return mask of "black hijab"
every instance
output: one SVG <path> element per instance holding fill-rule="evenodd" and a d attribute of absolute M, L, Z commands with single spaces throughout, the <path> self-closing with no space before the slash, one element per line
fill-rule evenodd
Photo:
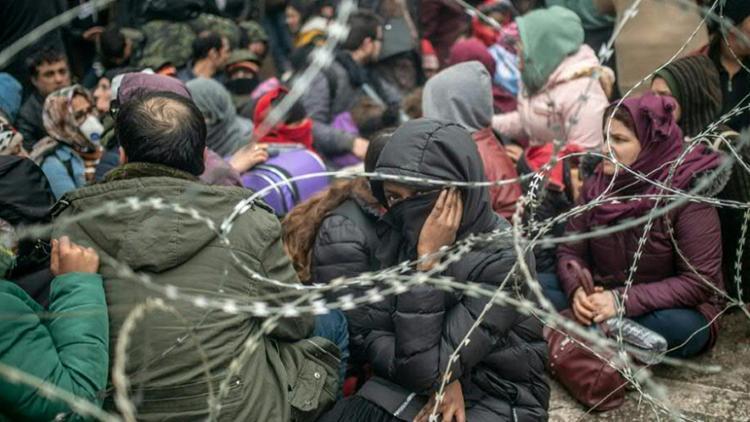
<path fill-rule="evenodd" d="M 482 163 L 475 143 L 469 133 L 459 125 L 432 119 L 420 119 L 407 122 L 394 133 L 381 153 L 376 166 L 376 172 L 386 174 L 465 182 L 482 182 L 486 180 Z M 417 258 L 416 250 L 421 230 L 439 195 L 436 186 L 407 182 L 403 182 L 409 186 L 416 187 L 418 191 L 426 192 L 400 202 L 389 209 L 383 218 L 378 231 L 381 239 L 381 246 L 378 251 L 378 258 L 383 266 L 392 266 L 400 262 Z M 499 217 L 491 210 L 488 187 L 475 188 L 462 188 L 463 208 L 462 220 L 457 233 L 457 241 L 470 235 L 489 232 L 498 227 Z M 372 180 L 371 186 L 374 196 L 387 207 L 382 181 Z"/>

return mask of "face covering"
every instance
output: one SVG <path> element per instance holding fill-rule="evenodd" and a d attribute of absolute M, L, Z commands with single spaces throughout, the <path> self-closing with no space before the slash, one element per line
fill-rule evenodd
<path fill-rule="evenodd" d="M 378 235 L 381 239 L 381 244 L 376 254 L 378 259 L 384 266 L 389 267 L 407 260 L 413 260 L 417 258 L 417 248 L 421 231 L 439 196 L 440 191 L 424 194 L 419 194 L 399 202 L 390 208 L 384 216 L 378 229 Z"/>
<path fill-rule="evenodd" d="M 103 132 L 104 128 L 99 119 L 92 115 L 89 115 L 79 127 L 79 129 L 86 138 L 93 143 L 99 143 Z"/>
<path fill-rule="evenodd" d="M 258 80 L 255 78 L 238 78 L 226 82 L 225 85 L 228 91 L 235 95 L 248 95 L 252 93 L 259 84 Z"/>

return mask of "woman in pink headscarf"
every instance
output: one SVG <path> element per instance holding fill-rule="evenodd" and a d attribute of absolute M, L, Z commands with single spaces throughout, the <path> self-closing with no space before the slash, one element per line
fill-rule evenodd
<path fill-rule="evenodd" d="M 645 223 L 607 235 L 561 245 L 557 251 L 560 286 L 545 286 L 545 293 L 559 309 L 570 305 L 577 321 L 586 326 L 615 316 L 618 305 L 624 306 L 625 316 L 658 333 L 667 340 L 670 356 L 686 358 L 706 350 L 712 346 L 718 333 L 716 319 L 721 308 L 722 273 L 721 269 L 722 253 L 718 213 L 712 206 L 703 203 L 688 202 L 662 216 L 654 218 L 634 274 L 632 286 L 626 291 L 624 287 L 639 247 L 639 239 L 643 236 Z M 670 98 L 649 95 L 625 100 L 619 108 L 613 103 L 605 113 L 605 131 L 607 142 L 603 148 L 609 156 L 609 146 L 617 163 L 648 179 L 644 180 L 623 168 L 616 169 L 612 161 L 604 160 L 583 186 L 582 201 L 587 203 L 601 198 L 604 202 L 570 220 L 566 229 L 568 233 L 584 233 L 599 227 L 619 225 L 625 221 L 645 216 L 658 204 L 646 195 L 668 194 L 657 183 L 681 191 L 690 191 L 702 176 L 715 172 L 720 163 L 720 157 L 699 145 L 685 153 L 682 133 L 672 117 L 676 102 Z M 591 278 L 597 287 L 595 293 L 587 295 L 582 288 L 581 277 Z M 631 200 L 611 200 L 626 195 Z M 658 206 L 663 206 L 671 200 L 662 200 Z M 610 126 L 606 120 L 614 113 Z"/>

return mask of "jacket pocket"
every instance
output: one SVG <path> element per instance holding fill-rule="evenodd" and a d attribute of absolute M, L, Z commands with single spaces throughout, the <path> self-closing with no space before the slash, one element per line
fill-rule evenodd
<path fill-rule="evenodd" d="M 323 366 L 311 361 L 305 361 L 299 371 L 296 379 L 289 396 L 290 405 L 294 408 L 303 412 L 308 412 L 318 408 L 323 390 L 328 374 Z"/>

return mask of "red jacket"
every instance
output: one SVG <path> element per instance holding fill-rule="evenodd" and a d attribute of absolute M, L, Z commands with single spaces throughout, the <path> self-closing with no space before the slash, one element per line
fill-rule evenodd
<path fill-rule="evenodd" d="M 483 163 L 486 177 L 488 181 L 506 180 L 519 178 L 515 166 L 512 161 L 508 156 L 502 144 L 496 137 L 490 127 L 473 133 L 472 136 L 476 143 Z M 522 192 L 519 182 L 511 184 L 490 188 L 490 197 L 493 210 L 509 220 L 515 211 L 515 205 Z"/>
<path fill-rule="evenodd" d="M 717 211 L 707 204 L 689 203 L 667 214 L 674 231 L 676 244 L 690 265 L 680 258 L 668 233 L 664 218 L 655 219 L 625 302 L 625 316 L 636 317 L 659 309 L 678 308 L 695 308 L 710 322 L 719 314 L 722 301 L 714 291 L 706 286 L 702 278 L 723 290 L 721 233 Z M 582 267 L 589 269 L 596 284 L 608 289 L 619 289 L 621 294 L 644 228 L 640 226 L 579 242 L 560 245 L 557 251 L 558 260 L 557 269 L 561 284 L 569 299 L 580 285 L 576 276 L 566 270 L 566 263 L 571 260 L 577 261 Z M 566 228 L 567 233 L 575 232 L 582 233 L 589 231 L 585 214 L 570 220 Z M 718 333 L 718 323 L 712 322 L 710 328 L 712 346 Z"/>

